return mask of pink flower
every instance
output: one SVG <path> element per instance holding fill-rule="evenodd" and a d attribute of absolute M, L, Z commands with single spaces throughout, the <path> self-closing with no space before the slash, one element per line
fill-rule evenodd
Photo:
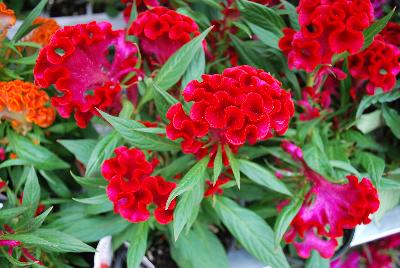
<path fill-rule="evenodd" d="M 4 161 L 6 159 L 6 155 L 5 150 L 3 147 L 0 147 L 0 161 Z"/>
<path fill-rule="evenodd" d="M 360 266 L 361 257 L 359 253 L 356 251 L 352 251 L 348 256 L 340 258 L 332 262 L 331 261 L 330 268 L 359 268 Z"/>
<path fill-rule="evenodd" d="M 79 127 L 85 128 L 92 117 L 98 114 L 95 108 L 112 113 L 118 112 L 121 108 L 121 90 L 120 83 L 127 74 L 133 72 L 140 73 L 135 67 L 137 63 L 137 50 L 136 45 L 125 40 L 124 31 L 113 31 L 110 23 L 104 22 L 99 23 L 91 22 L 91 23 L 65 27 L 57 31 L 53 36 L 49 44 L 40 51 L 34 70 L 35 80 L 40 87 L 48 87 L 53 84 L 62 95 L 52 97 L 51 102 L 62 118 L 68 118 L 73 113 Z"/>

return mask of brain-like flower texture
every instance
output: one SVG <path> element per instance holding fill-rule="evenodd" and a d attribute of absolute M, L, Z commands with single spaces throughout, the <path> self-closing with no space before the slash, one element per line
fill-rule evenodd
<path fill-rule="evenodd" d="M 279 45 L 281 49 L 288 58 L 288 63 L 290 68 L 304 69 L 308 72 L 313 71 L 318 64 L 330 64 L 333 54 L 341 53 L 346 51 L 352 54 L 357 53 L 361 48 L 364 42 L 363 31 L 372 24 L 374 19 L 373 8 L 369 0 L 340 0 L 336 1 L 316 0 L 301 0 L 297 9 L 299 16 L 300 29 L 298 32 L 288 28 L 284 29 L 284 37 L 280 40 Z"/>
<path fill-rule="evenodd" d="M 385 93 L 391 90 L 395 87 L 396 81 L 396 77 L 400 71 L 400 49 L 393 45 L 385 41 L 382 36 L 377 35 L 370 47 L 359 53 L 349 57 L 348 66 L 349 64 L 349 71 L 352 77 L 357 79 L 360 81 L 366 81 L 366 91 L 369 95 L 373 95 L 378 88 L 381 88 Z M 365 86 L 365 83 L 361 84 Z"/>
<path fill-rule="evenodd" d="M 333 184 L 309 167 L 304 161 L 301 149 L 292 143 L 285 141 L 282 145 L 283 149 L 290 154 L 294 160 L 301 163 L 304 175 L 311 184 L 311 188 L 306 195 L 302 206 L 290 225 L 290 229 L 285 236 L 285 240 L 289 243 L 293 243 L 296 248 L 299 255 L 304 258 L 309 258 L 312 249 L 319 251 L 322 257 L 327 258 L 332 257 L 338 244 L 336 238 L 343 236 L 343 230 L 355 228 L 357 224 L 366 224 L 370 222 L 369 215 L 378 210 L 379 206 L 379 201 L 377 191 L 369 179 L 365 178 L 359 181 L 357 177 L 352 175 L 347 176 L 348 183 L 344 184 Z"/>
<path fill-rule="evenodd" d="M 34 20 L 33 25 L 40 25 L 32 31 L 25 39 L 23 40 L 37 43 L 41 45 L 46 45 L 49 43 L 52 36 L 56 31 L 60 29 L 60 27 L 56 21 L 54 19 L 50 18 L 39 17 Z"/>
<path fill-rule="evenodd" d="M 7 8 L 7 6 L 2 2 L 0 2 L 0 41 L 4 39 L 7 34 L 9 28 L 13 26 L 15 24 L 16 20 L 15 14 L 13 10 Z"/>
<path fill-rule="evenodd" d="M 131 222 L 139 222 L 146 221 L 150 216 L 149 205 L 153 204 L 157 207 L 154 211 L 155 219 L 161 224 L 168 224 L 173 218 L 173 211 L 176 203 L 174 199 L 166 211 L 165 207 L 168 197 L 177 184 L 167 181 L 159 176 L 151 176 L 154 167 L 151 162 L 147 161 L 144 153 L 137 149 L 129 149 L 123 146 L 115 149 L 115 157 L 105 161 L 102 167 L 102 173 L 104 177 L 109 183 L 107 187 L 107 195 L 114 205 L 114 211 L 119 214 L 124 218 Z"/>
<path fill-rule="evenodd" d="M 203 82 L 194 80 L 184 89 L 183 95 L 186 102 L 194 102 L 187 115 L 180 103 L 172 106 L 166 115 L 170 122 L 166 129 L 168 137 L 173 140 L 182 138 L 182 148 L 185 153 L 198 153 L 202 147 L 211 145 L 226 144 L 234 148 L 247 143 L 254 144 L 258 141 L 264 140 L 276 134 L 281 135 L 285 133 L 288 128 L 289 122 L 294 113 L 294 107 L 290 94 L 281 88 L 281 83 L 266 72 L 250 66 L 238 66 L 224 70 L 223 74 L 207 75 L 202 75 Z M 210 152 L 215 151 L 215 147 Z"/>
<path fill-rule="evenodd" d="M 10 121 L 13 128 L 22 133 L 25 133 L 30 130 L 33 123 L 44 128 L 50 126 L 53 122 L 55 118 L 55 111 L 49 104 L 49 97 L 46 92 L 40 89 L 32 83 L 15 80 L 16 81 L 4 82 L 0 82 L 0 119 L 4 119 Z"/>
<path fill-rule="evenodd" d="M 79 127 L 84 128 L 94 115 L 98 115 L 96 108 L 113 113 L 120 111 L 120 98 L 121 90 L 120 83 L 127 74 L 139 71 L 134 67 L 137 63 L 137 48 L 135 44 L 125 40 L 124 32 L 122 30 L 116 31 L 112 30 L 111 24 L 104 22 L 98 23 L 93 22 L 86 24 L 80 24 L 73 26 L 67 26 L 57 31 L 51 39 L 50 43 L 40 51 L 34 70 L 35 80 L 40 87 L 48 87 L 53 84 L 61 94 L 50 99 L 62 118 L 68 118 L 73 113 Z"/>
<path fill-rule="evenodd" d="M 200 34 L 198 26 L 190 17 L 180 14 L 173 10 L 163 7 L 156 7 L 139 14 L 129 30 L 130 33 L 138 37 L 141 51 L 150 61 L 151 63 L 158 64 L 162 64 L 166 62 L 170 56 L 176 52 L 181 47 L 188 42 L 194 37 Z"/>

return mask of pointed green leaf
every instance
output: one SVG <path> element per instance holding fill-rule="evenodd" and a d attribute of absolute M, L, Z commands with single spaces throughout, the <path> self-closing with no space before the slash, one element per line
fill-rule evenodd
<path fill-rule="evenodd" d="M 392 11 L 385 16 L 379 20 L 378 20 L 375 22 L 363 32 L 364 38 L 364 42 L 363 46 L 361 50 L 363 50 L 369 47 L 373 41 L 375 36 L 376 35 L 381 32 L 386 25 L 387 24 L 394 13 L 396 8 L 395 7 Z"/>
<path fill-rule="evenodd" d="M 127 267 L 135 268 L 139 268 L 145 254 L 146 249 L 147 245 L 147 239 L 148 235 L 149 227 L 147 222 L 143 222 L 141 223 L 137 223 L 132 226 L 133 231 L 130 233 L 131 237 L 129 239 L 130 244 L 128 249 L 127 258 Z"/>
<path fill-rule="evenodd" d="M 394 135 L 399 139 L 400 139 L 400 117 L 399 113 L 395 110 L 385 105 L 382 105 L 383 118 L 384 118 L 386 124 L 391 130 Z"/>

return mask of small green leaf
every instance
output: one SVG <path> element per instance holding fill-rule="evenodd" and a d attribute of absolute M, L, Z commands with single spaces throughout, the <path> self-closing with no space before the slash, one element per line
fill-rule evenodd
<path fill-rule="evenodd" d="M 205 73 L 206 61 L 205 57 L 205 53 L 203 49 L 199 49 L 195 55 L 183 76 L 181 84 L 183 89 L 185 88 L 190 81 L 194 80 L 198 80 L 202 77 L 200 76 Z"/>
<path fill-rule="evenodd" d="M 348 172 L 355 175 L 359 178 L 361 177 L 360 173 L 350 164 L 343 161 L 335 160 L 330 160 L 329 162 L 332 167 L 338 168 Z"/>
<path fill-rule="evenodd" d="M 381 179 L 384 172 L 385 166 L 385 161 L 381 158 L 374 155 L 370 153 L 363 152 L 359 152 L 357 155 L 358 159 L 359 159 L 362 166 L 369 174 L 370 178 L 375 185 L 379 185 L 380 183 L 380 179 Z"/>
<path fill-rule="evenodd" d="M 285 8 L 289 13 L 289 19 L 291 26 L 294 30 L 298 31 L 300 28 L 298 20 L 298 14 L 296 10 L 296 7 L 289 2 L 284 0 L 281 0 L 281 2 L 284 6 Z"/>
<path fill-rule="evenodd" d="M 106 180 L 103 178 L 85 177 L 78 176 L 71 172 L 70 171 L 71 175 L 76 182 L 81 185 L 85 187 L 99 188 L 103 187 L 103 188 L 108 184 Z"/>
<path fill-rule="evenodd" d="M 129 239 L 130 244 L 128 249 L 127 258 L 127 267 L 138 268 L 139 268 L 145 254 L 146 249 L 147 245 L 147 240 L 149 227 L 147 222 L 143 222 L 141 223 L 137 223 L 132 226 L 133 231 L 130 233 L 131 237 Z"/>
<path fill-rule="evenodd" d="M 157 84 L 153 83 L 154 100 L 155 102 L 156 108 L 159 114 L 165 121 L 166 119 L 166 114 L 169 108 L 173 105 L 179 102 L 166 91 L 161 89 Z"/>
<path fill-rule="evenodd" d="M 382 107 L 383 117 L 387 126 L 391 129 L 392 133 L 399 139 L 400 139 L 400 117 L 399 113 L 395 110 L 383 104 Z"/>
<path fill-rule="evenodd" d="M 46 180 L 51 190 L 61 197 L 67 198 L 71 196 L 71 193 L 69 189 L 65 184 L 62 179 L 57 176 L 55 172 L 49 171 L 45 171 L 41 170 L 40 172 L 39 170 L 40 175 Z"/>
<path fill-rule="evenodd" d="M 28 208 L 29 209 L 26 211 L 26 215 L 29 219 L 33 217 L 37 208 L 39 204 L 40 198 L 40 187 L 36 173 L 34 169 L 30 167 L 29 173 L 26 180 L 23 193 L 22 205 Z"/>
<path fill-rule="evenodd" d="M 204 177 L 204 172 L 206 171 L 210 158 L 207 156 L 202 159 L 195 164 L 186 174 L 181 180 L 179 184 L 177 186 L 171 193 L 167 201 L 166 205 L 166 209 L 168 208 L 173 199 L 182 194 L 190 190 L 194 187 L 200 185 L 198 184 L 203 183 Z"/>
<path fill-rule="evenodd" d="M 45 211 L 43 212 L 39 215 L 31 220 L 29 224 L 27 225 L 28 229 L 29 230 L 23 230 L 26 231 L 35 230 L 41 227 L 44 221 L 52 210 L 53 208 L 52 206 Z"/>
<path fill-rule="evenodd" d="M 330 266 L 330 261 L 331 260 L 322 258 L 318 252 L 314 250 L 311 252 L 311 256 L 306 262 L 305 268 L 329 268 Z"/>
<path fill-rule="evenodd" d="M 236 204 L 235 202 L 225 197 L 217 197 L 217 201 L 215 204 L 215 210 L 218 216 L 229 231 L 240 243 L 247 251 L 263 263 L 272 267 L 289 268 L 289 265 L 281 248 L 274 248 L 274 234 L 272 230 L 262 218 L 253 212 Z"/>
<path fill-rule="evenodd" d="M 214 160 L 213 175 L 213 182 L 215 185 L 215 183 L 220 175 L 222 170 L 223 165 L 222 158 L 222 145 L 219 145 L 218 148 L 217 153 Z"/>
<path fill-rule="evenodd" d="M 86 166 L 88 162 L 90 156 L 92 152 L 96 145 L 97 141 L 92 139 L 81 139 L 79 140 L 58 140 L 58 142 L 62 145 L 69 151 L 81 162 Z"/>
<path fill-rule="evenodd" d="M 266 45 L 273 48 L 278 50 L 280 49 L 278 45 L 280 37 L 272 32 L 258 26 L 252 23 L 249 23 L 249 25 L 254 34 L 256 34 L 259 39 Z"/>
<path fill-rule="evenodd" d="M 103 204 L 109 202 L 109 200 L 106 194 L 103 194 L 99 195 L 87 198 L 71 198 L 75 201 L 80 202 L 78 203 L 91 204 Z"/>
<path fill-rule="evenodd" d="M 249 179 L 274 191 L 282 193 L 286 195 L 291 196 L 292 194 L 288 189 L 283 182 L 277 179 L 274 174 L 257 164 L 249 161 L 240 159 L 238 162 L 240 171 L 248 177 Z"/>
<path fill-rule="evenodd" d="M 28 208 L 23 206 L 22 206 L 20 207 L 19 207 L 3 209 L 0 210 L 0 220 L 9 220 L 14 218 L 20 215 L 25 212 Z"/>
<path fill-rule="evenodd" d="M 356 119 L 357 119 L 362 115 L 364 111 L 372 105 L 378 103 L 392 102 L 400 98 L 400 90 L 393 90 L 389 92 L 383 92 L 375 93 L 374 95 L 370 96 L 364 96 L 359 105 L 356 114 Z"/>
<path fill-rule="evenodd" d="M 135 131 L 136 128 L 143 128 L 144 126 L 140 123 L 134 120 L 130 120 L 122 118 L 112 116 L 99 110 L 101 114 L 114 128 L 122 137 L 137 148 L 142 149 L 157 151 L 176 151 L 180 149 L 179 144 L 168 139 L 167 138 L 158 136 L 157 134 L 140 132 L 141 131 Z"/>
<path fill-rule="evenodd" d="M 364 38 L 364 42 L 363 46 L 361 50 L 363 50 L 369 47 L 373 41 L 375 36 L 376 35 L 381 32 L 386 25 L 387 24 L 394 13 L 396 8 L 393 8 L 393 10 L 385 16 L 379 20 L 375 22 L 363 32 Z"/>
<path fill-rule="evenodd" d="M 239 165 L 237 160 L 235 156 L 230 149 L 230 147 L 229 146 L 225 146 L 225 151 L 227 155 L 229 162 L 231 168 L 234 175 L 235 180 L 238 187 L 240 190 L 240 174 Z"/>
<path fill-rule="evenodd" d="M 212 28 L 211 26 L 202 33 L 183 46 L 169 58 L 167 62 L 163 66 L 160 70 L 155 79 L 155 83 L 163 90 L 167 90 L 180 80 L 183 75 L 189 66 L 196 54 L 199 49 L 202 49 L 202 43 L 205 38 Z"/>

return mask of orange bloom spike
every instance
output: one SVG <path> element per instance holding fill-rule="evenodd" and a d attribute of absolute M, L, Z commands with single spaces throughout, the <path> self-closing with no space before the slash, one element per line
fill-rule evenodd
<path fill-rule="evenodd" d="M 34 42 L 39 44 L 42 45 L 46 45 L 49 43 L 52 36 L 60 27 L 56 21 L 55 19 L 49 18 L 39 17 L 34 20 L 33 25 L 39 24 L 41 25 L 36 28 L 29 34 L 25 40 L 26 41 Z"/>
<path fill-rule="evenodd" d="M 7 6 L 2 2 L 0 2 L 0 41 L 4 39 L 7 34 L 9 28 L 13 26 L 15 24 L 16 20 L 15 14 L 13 10 L 7 8 Z"/>
<path fill-rule="evenodd" d="M 46 92 L 40 89 L 32 83 L 18 80 L 7 82 L 0 82 L 0 119 L 4 119 L 10 121 L 13 128 L 22 133 L 25 134 L 31 129 L 33 123 L 41 127 L 45 128 L 51 125 L 55 119 L 55 111 L 53 107 L 49 106 L 49 97 Z"/>

